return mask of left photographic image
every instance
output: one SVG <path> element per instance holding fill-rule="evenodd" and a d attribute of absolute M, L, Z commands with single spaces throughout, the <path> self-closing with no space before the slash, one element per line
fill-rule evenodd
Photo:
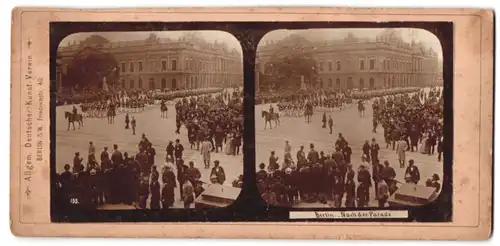
<path fill-rule="evenodd" d="M 154 32 L 96 32 L 74 33 L 64 38 L 60 43 L 57 50 L 55 82 L 52 86 L 52 99 L 56 108 L 51 123 L 55 125 L 55 156 L 55 170 L 53 203 L 67 211 L 83 209 L 118 210 L 223 207 L 230 205 L 239 195 L 243 181 L 243 76 L 242 49 L 237 39 L 229 33 L 220 31 L 158 31 Z"/>

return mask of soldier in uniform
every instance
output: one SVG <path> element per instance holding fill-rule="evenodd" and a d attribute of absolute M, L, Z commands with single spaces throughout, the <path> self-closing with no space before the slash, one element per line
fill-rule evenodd
<path fill-rule="evenodd" d="M 133 135 L 135 135 L 136 125 L 136 120 L 134 116 L 132 116 L 131 127 L 132 125 Z"/>
<path fill-rule="evenodd" d="M 333 124 L 333 120 L 331 116 L 329 116 L 328 122 L 330 134 L 332 134 Z"/>

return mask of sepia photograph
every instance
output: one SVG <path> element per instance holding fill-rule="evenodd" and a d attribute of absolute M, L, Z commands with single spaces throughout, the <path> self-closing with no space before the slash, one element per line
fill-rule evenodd
<path fill-rule="evenodd" d="M 335 29 L 279 30 L 270 32 L 262 38 L 257 48 L 255 114 L 256 144 L 256 176 L 259 192 L 267 204 L 283 207 L 302 208 L 326 208 L 401 207 L 425 205 L 435 200 L 441 191 L 441 184 L 443 177 L 443 94 L 443 54 L 439 39 L 429 31 L 416 28 L 339 28 Z"/>
<path fill-rule="evenodd" d="M 231 34 L 220 31 L 157 31 L 153 32 L 82 32 L 69 35 L 60 42 L 57 52 L 56 81 L 53 90 L 56 105 L 55 116 L 55 167 L 57 175 L 54 199 L 56 204 L 67 213 L 81 209 L 116 210 L 222 207 L 230 205 L 239 195 L 242 184 L 243 162 L 243 66 L 241 45 Z"/>

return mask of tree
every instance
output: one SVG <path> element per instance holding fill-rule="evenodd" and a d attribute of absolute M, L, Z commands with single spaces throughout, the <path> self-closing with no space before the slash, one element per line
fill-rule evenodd
<path fill-rule="evenodd" d="M 68 66 L 67 75 L 66 73 L 64 87 L 74 88 L 76 86 L 79 88 L 86 88 L 90 87 L 97 88 L 102 88 L 103 77 L 106 76 L 106 81 L 109 86 L 118 82 L 119 75 L 119 71 L 117 62 L 113 55 L 91 47 L 84 47 L 81 51 L 76 54 L 74 58 Z"/>
<path fill-rule="evenodd" d="M 291 89 L 296 89 L 300 88 L 301 80 L 301 76 L 304 76 L 305 83 L 312 86 L 316 83 L 318 76 L 316 69 L 316 62 L 313 56 L 313 47 L 308 40 L 300 36 L 292 35 L 278 43 L 269 61 L 265 64 L 264 71 L 265 77 L 261 85 L 265 88 L 282 89 L 286 88 Z"/>

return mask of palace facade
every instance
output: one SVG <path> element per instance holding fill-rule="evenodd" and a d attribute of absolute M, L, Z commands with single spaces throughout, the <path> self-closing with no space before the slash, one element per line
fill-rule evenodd
<path fill-rule="evenodd" d="M 193 34 L 188 34 L 176 40 L 158 38 L 152 33 L 147 39 L 143 40 L 98 44 L 73 43 L 63 47 L 59 47 L 57 55 L 56 84 L 59 89 L 64 83 L 63 76 L 67 71 L 68 65 L 78 52 L 87 47 L 95 48 L 112 54 L 118 63 L 120 78 L 120 87 L 127 90 L 180 89 L 188 89 L 209 87 L 243 86 L 243 67 L 241 53 L 234 49 L 230 50 L 224 43 L 211 43 Z"/>
<path fill-rule="evenodd" d="M 320 42 L 311 41 L 301 47 L 311 53 L 316 63 L 315 71 L 319 74 L 319 79 L 308 83 L 311 87 L 330 89 L 376 89 L 397 87 L 443 85 L 442 72 L 442 60 L 438 58 L 438 54 L 430 48 L 425 47 L 422 43 L 408 43 L 403 41 L 396 31 L 387 29 L 374 39 L 366 39 L 358 38 L 351 34 L 343 39 Z M 265 77 L 265 67 L 274 51 L 283 47 L 292 45 L 286 38 L 278 42 L 268 42 L 259 44 L 257 53 L 256 72 L 256 88 L 259 88 L 259 81 Z"/>

